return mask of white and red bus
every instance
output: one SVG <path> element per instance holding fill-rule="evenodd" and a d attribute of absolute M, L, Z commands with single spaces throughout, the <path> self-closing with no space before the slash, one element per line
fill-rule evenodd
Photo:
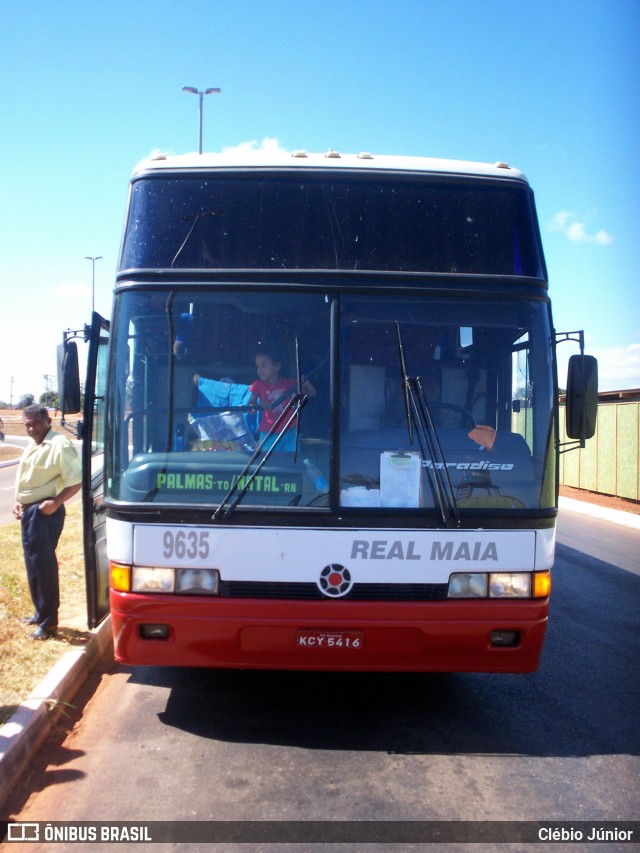
<path fill-rule="evenodd" d="M 85 523 L 90 625 L 112 613 L 116 658 L 128 664 L 335 670 L 526 672 L 537 669 L 547 622 L 557 510 L 559 448 L 555 343 L 545 265 L 532 192 L 524 174 L 508 166 L 387 156 L 298 153 L 164 157 L 140 163 L 132 175 L 111 320 L 93 317 L 85 406 Z M 569 436 L 582 441 L 594 431 L 595 361 L 586 355 L 572 356 L 567 418 Z M 257 358 L 270 360 L 281 389 L 277 398 L 256 381 Z"/>

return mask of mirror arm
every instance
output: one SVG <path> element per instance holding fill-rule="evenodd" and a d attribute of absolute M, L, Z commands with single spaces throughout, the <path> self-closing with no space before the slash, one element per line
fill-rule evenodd
<path fill-rule="evenodd" d="M 580 354 L 584 355 L 584 330 L 575 330 L 577 331 L 565 332 L 555 332 L 555 339 L 556 345 L 562 343 L 569 341 L 576 342 L 579 344 L 580 350 Z"/>
<path fill-rule="evenodd" d="M 579 439 L 579 440 L 564 442 L 560 442 L 559 447 L 559 453 L 561 454 L 575 450 L 582 449 L 586 446 L 585 439 Z"/>

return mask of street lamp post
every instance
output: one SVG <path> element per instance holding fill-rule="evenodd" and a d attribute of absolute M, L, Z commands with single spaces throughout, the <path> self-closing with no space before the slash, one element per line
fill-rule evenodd
<path fill-rule="evenodd" d="M 205 95 L 222 92 L 220 88 L 207 88 L 204 90 L 199 90 L 195 87 L 187 86 L 183 86 L 182 89 L 185 92 L 196 94 L 199 96 L 199 149 L 198 153 L 202 154 L 203 121 L 203 100 Z"/>
<path fill-rule="evenodd" d="M 102 259 L 102 256 L 90 257 L 92 256 L 85 256 L 85 259 L 92 261 L 92 316 L 93 316 L 95 304 L 95 261 Z"/>

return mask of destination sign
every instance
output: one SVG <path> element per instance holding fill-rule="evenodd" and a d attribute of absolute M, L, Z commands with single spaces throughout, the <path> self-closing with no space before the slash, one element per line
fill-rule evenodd
<path fill-rule="evenodd" d="M 248 493 L 295 495 L 301 492 L 301 475 L 279 472 L 259 473 L 252 480 L 250 474 L 240 477 L 227 471 L 199 472 L 170 472 L 164 471 L 158 473 L 156 477 L 156 489 L 161 492 L 181 492 L 224 493 L 233 487 L 241 490 L 248 486 Z"/>

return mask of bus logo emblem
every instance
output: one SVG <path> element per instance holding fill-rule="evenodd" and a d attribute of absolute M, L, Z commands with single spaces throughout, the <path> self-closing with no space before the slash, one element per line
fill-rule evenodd
<path fill-rule="evenodd" d="M 333 598 L 345 596 L 349 592 L 353 585 L 351 574 L 348 569 L 341 565 L 337 564 L 330 564 L 323 569 L 319 576 L 318 586 L 322 593 L 327 596 Z"/>

